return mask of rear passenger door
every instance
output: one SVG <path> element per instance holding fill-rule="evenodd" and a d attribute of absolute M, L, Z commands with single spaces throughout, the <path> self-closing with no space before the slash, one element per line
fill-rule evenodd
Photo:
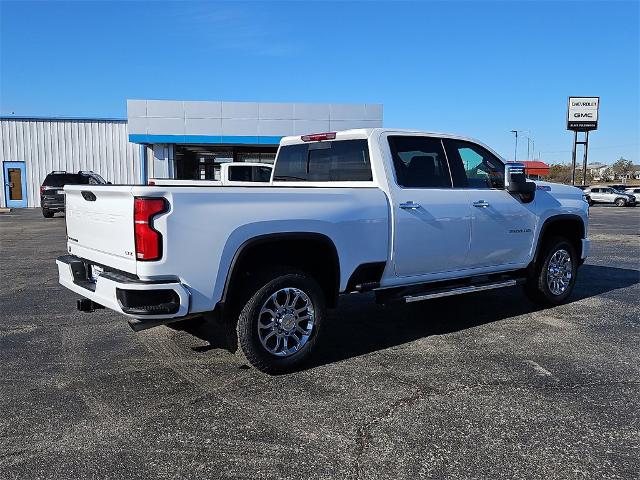
<path fill-rule="evenodd" d="M 466 265 L 469 268 L 493 267 L 503 265 L 527 263 L 530 256 L 537 219 L 534 209 L 534 202 L 524 203 L 517 197 L 506 191 L 504 185 L 504 163 L 484 147 L 472 142 L 454 139 L 443 139 L 451 170 L 455 189 L 467 192 L 470 200 L 468 205 L 471 216 L 471 240 Z"/>
<path fill-rule="evenodd" d="M 592 188 L 589 194 L 592 201 L 597 202 L 601 202 L 605 200 L 603 200 L 602 189 L 600 188 Z"/>
<path fill-rule="evenodd" d="M 422 135 L 386 134 L 381 138 L 383 150 L 388 152 L 390 158 L 387 164 L 393 169 L 389 176 L 389 186 L 392 202 L 393 234 L 392 259 L 397 277 L 415 277 L 415 281 L 428 280 L 429 275 L 460 270 L 465 267 L 470 238 L 471 217 L 469 207 L 469 195 L 466 190 L 453 190 L 452 180 L 441 139 Z"/>

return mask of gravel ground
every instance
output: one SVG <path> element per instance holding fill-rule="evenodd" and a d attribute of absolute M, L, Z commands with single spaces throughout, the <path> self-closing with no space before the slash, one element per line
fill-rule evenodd
<path fill-rule="evenodd" d="M 243 367 L 222 346 L 213 327 L 161 327 L 135 334 L 121 316 L 105 310 L 85 315 L 74 310 L 77 296 L 58 285 L 54 258 L 65 251 L 64 218 L 44 219 L 38 210 L 23 210 L 0 215 L 0 478 L 248 478 L 492 478 L 624 478 L 637 478 L 640 471 L 640 208 L 592 207 L 592 255 L 581 269 L 571 303 L 544 311 L 531 306 L 518 287 L 385 309 L 372 303 L 370 296 L 348 296 L 329 317 L 325 339 L 314 364 L 304 371 L 274 378 Z"/>

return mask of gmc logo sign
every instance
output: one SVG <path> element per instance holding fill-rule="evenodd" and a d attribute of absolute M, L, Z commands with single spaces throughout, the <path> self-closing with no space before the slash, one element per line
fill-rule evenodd
<path fill-rule="evenodd" d="M 593 118 L 593 114 L 591 113 L 583 113 L 577 112 L 572 116 L 575 118 Z"/>

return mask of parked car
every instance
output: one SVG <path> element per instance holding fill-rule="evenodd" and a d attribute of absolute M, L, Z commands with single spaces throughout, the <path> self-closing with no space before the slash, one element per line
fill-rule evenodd
<path fill-rule="evenodd" d="M 509 163 L 478 141 L 459 136 L 377 128 L 282 138 L 270 184 L 251 188 L 208 186 L 66 186 L 68 253 L 57 259 L 60 284 L 82 296 L 76 307 L 84 312 L 106 307 L 126 315 L 134 331 L 193 317 L 219 318 L 239 356 L 262 371 L 276 373 L 292 369 L 309 357 L 322 337 L 327 308 L 336 308 L 341 294 L 373 291 L 379 303 L 407 303 L 522 284 L 533 302 L 554 306 L 567 300 L 575 284 L 578 268 L 589 254 L 588 207 L 581 190 L 571 186 L 526 180 L 523 164 Z"/>
<path fill-rule="evenodd" d="M 220 180 L 169 179 L 150 178 L 148 182 L 149 185 L 161 185 L 165 186 L 174 185 L 196 185 L 219 186 L 250 186 L 262 183 L 269 183 L 273 169 L 273 165 L 264 163 L 237 162 L 231 163 L 223 163 L 220 167 Z"/>
<path fill-rule="evenodd" d="M 637 205 L 640 200 L 640 187 L 630 187 L 625 190 L 625 194 L 633 195 L 636 201 Z"/>
<path fill-rule="evenodd" d="M 631 206 L 635 206 L 636 200 L 634 196 L 617 190 L 610 186 L 593 186 L 584 191 L 590 206 L 597 203 L 608 204 L 614 204 L 620 207 Z"/>
<path fill-rule="evenodd" d="M 40 188 L 40 196 L 42 212 L 45 218 L 50 218 L 54 216 L 55 212 L 63 212 L 65 208 L 64 186 L 68 185 L 99 185 L 108 183 L 99 175 L 90 171 L 81 171 L 77 173 L 68 173 L 65 171 L 54 171 L 48 174 Z"/>

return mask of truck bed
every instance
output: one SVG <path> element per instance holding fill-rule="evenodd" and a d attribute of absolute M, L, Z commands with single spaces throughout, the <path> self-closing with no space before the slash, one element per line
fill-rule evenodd
<path fill-rule="evenodd" d="M 385 193 L 377 187 L 354 188 L 267 187 L 125 186 L 106 185 L 102 186 L 66 186 L 68 254 L 135 275 L 142 280 L 155 281 L 165 279 L 177 280 L 189 290 L 191 298 L 190 313 L 211 310 L 220 299 L 229 267 L 238 249 L 250 238 L 287 232 L 315 232 L 331 239 L 340 255 L 340 290 L 346 288 L 349 277 L 360 264 L 387 260 L 389 245 L 389 205 Z M 160 261 L 137 261 L 135 252 L 133 209 L 135 197 L 160 197 L 168 200 L 169 210 L 154 219 L 154 226 L 163 236 L 163 253 Z"/>

